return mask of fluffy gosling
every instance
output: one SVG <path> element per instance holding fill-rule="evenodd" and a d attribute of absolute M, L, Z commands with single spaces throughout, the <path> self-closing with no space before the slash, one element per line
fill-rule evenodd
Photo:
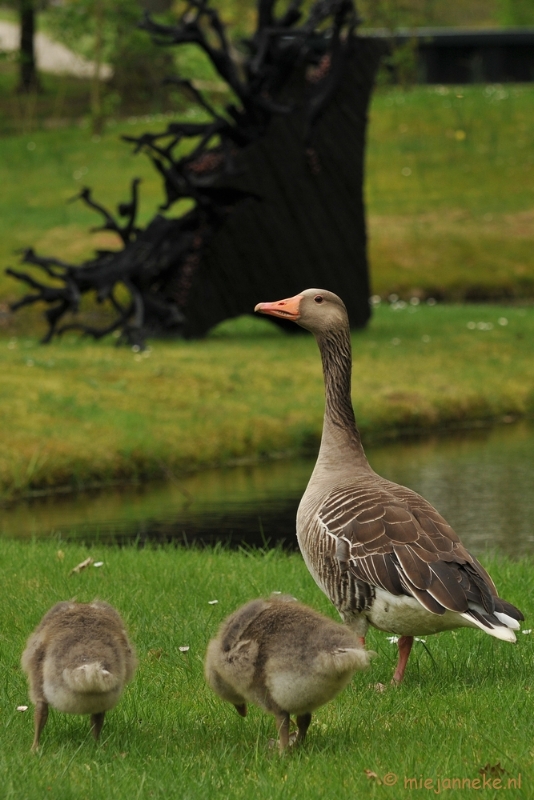
<path fill-rule="evenodd" d="M 237 610 L 224 621 L 217 635 L 208 645 L 205 662 L 205 678 L 216 694 L 233 704 L 240 715 L 247 716 L 247 702 L 254 703 L 265 711 L 274 715 L 279 735 L 279 750 L 284 751 L 290 743 L 289 731 L 290 715 L 295 715 L 298 729 L 295 745 L 304 741 L 314 711 L 334 698 L 350 681 L 356 671 L 366 669 L 375 653 L 363 649 L 357 636 L 348 628 L 328 618 L 286 596 L 251 601 Z"/>
<path fill-rule="evenodd" d="M 33 752 L 38 748 L 41 733 L 47 721 L 49 705 L 66 713 L 91 714 L 91 727 L 94 738 L 98 740 L 104 721 L 105 713 L 116 705 L 125 686 L 133 677 L 137 663 L 134 649 L 129 641 L 121 617 L 113 607 L 106 603 L 95 600 L 91 603 L 59 602 L 48 611 L 29 638 L 21 660 L 22 667 L 28 678 L 30 699 L 35 704 Z"/>

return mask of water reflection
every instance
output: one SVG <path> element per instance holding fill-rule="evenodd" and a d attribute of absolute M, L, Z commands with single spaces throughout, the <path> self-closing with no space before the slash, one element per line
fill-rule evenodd
<path fill-rule="evenodd" d="M 294 530 L 296 509 L 313 466 L 314 460 L 273 462 L 198 473 L 165 485 L 144 485 L 62 498 L 50 497 L 19 504 L 2 512 L 1 535 L 20 538 L 60 536 L 79 540 L 161 542 L 172 541 L 209 544 L 219 541 L 256 546 L 282 541 L 287 548 L 296 546 Z M 386 477 L 413 488 L 434 504 L 453 526 L 471 551 L 479 554 L 491 547 L 514 556 L 534 553 L 534 462 L 534 427 L 521 424 L 413 441 L 404 441 L 367 448 L 368 457 L 375 470 Z"/>
<path fill-rule="evenodd" d="M 372 454 L 373 467 L 386 477 L 409 486 L 429 500 L 451 524 L 468 548 L 474 553 L 481 553 L 488 549 L 497 549 L 512 556 L 534 554 L 534 426 L 521 424 L 474 432 L 453 434 L 445 438 L 422 441 L 414 445 L 396 445 L 380 449 Z"/>

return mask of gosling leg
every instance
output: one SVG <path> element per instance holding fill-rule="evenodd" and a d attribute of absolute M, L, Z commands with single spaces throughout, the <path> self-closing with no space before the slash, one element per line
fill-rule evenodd
<path fill-rule="evenodd" d="M 94 737 L 95 741 L 98 741 L 103 725 L 105 716 L 105 712 L 100 712 L 91 715 L 91 730 Z"/>
<path fill-rule="evenodd" d="M 46 723 L 48 716 L 48 704 L 43 700 L 36 702 L 34 717 L 34 738 L 31 751 L 35 753 L 39 746 L 40 735 Z"/>
<path fill-rule="evenodd" d="M 290 722 L 289 713 L 282 711 L 275 713 L 275 719 L 279 737 L 279 749 L 281 753 L 289 746 L 289 724 Z"/>
<path fill-rule="evenodd" d="M 297 720 L 298 732 L 296 739 L 295 744 L 301 744 L 304 740 L 306 736 L 312 717 L 312 713 L 306 713 L 301 715 L 297 716 Z"/>

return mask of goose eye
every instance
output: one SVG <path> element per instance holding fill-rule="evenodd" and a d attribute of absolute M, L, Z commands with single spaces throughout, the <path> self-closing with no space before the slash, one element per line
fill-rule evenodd
<path fill-rule="evenodd" d="M 318 304 L 320 304 L 324 302 L 324 300 L 323 296 L 319 295 L 317 295 L 316 297 L 315 295 L 314 301 Z"/>

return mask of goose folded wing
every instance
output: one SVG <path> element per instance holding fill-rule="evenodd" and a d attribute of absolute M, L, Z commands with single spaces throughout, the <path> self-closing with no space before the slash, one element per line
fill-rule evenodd
<path fill-rule="evenodd" d="M 344 552 L 345 565 L 357 579 L 396 595 L 413 596 L 432 613 L 443 614 L 448 609 L 462 613 L 467 610 L 469 602 L 479 603 L 490 613 L 494 608 L 493 583 L 488 586 L 485 580 L 486 572 L 452 536 L 439 537 L 436 521 L 421 511 L 416 515 L 403 503 L 381 491 L 333 491 L 323 504 L 319 513 L 319 520 L 329 534 L 344 543 L 336 548 L 336 552 Z"/>

